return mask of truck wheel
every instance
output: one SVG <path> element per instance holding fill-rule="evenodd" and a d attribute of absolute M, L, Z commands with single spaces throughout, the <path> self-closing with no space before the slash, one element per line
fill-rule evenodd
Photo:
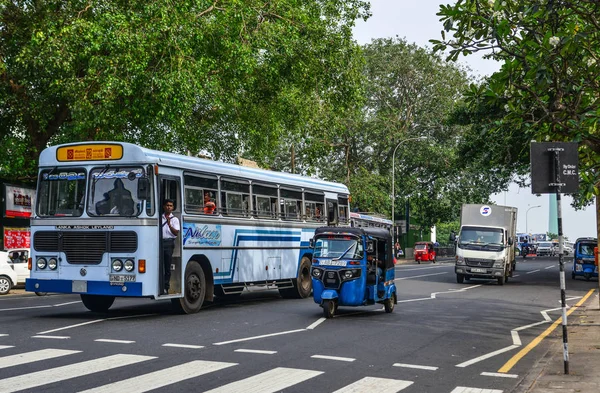
<path fill-rule="evenodd" d="M 80 296 L 83 304 L 89 310 L 93 312 L 106 312 L 112 305 L 116 297 L 112 296 L 92 295 L 81 294 Z"/>
<path fill-rule="evenodd" d="M 191 260 L 187 265 L 185 271 L 185 281 L 184 296 L 181 298 L 171 299 L 173 305 L 176 311 L 188 314 L 196 313 L 200 311 L 204 301 L 206 292 L 206 281 L 203 269 L 198 262 Z"/>
<path fill-rule="evenodd" d="M 498 285 L 504 285 L 505 281 L 506 281 L 506 277 L 504 276 L 497 278 Z"/>
<path fill-rule="evenodd" d="M 465 276 L 462 274 L 457 274 L 456 277 L 457 279 L 457 283 L 462 284 L 464 281 Z"/>
<path fill-rule="evenodd" d="M 323 314 L 325 318 L 332 318 L 335 314 L 337 307 L 337 302 L 333 300 L 325 300 L 322 305 L 323 309 Z"/>
<path fill-rule="evenodd" d="M 285 298 L 306 298 L 311 295 L 312 289 L 312 280 L 310 272 L 311 268 L 311 262 L 308 257 L 304 256 L 301 261 L 297 277 L 293 282 L 293 288 L 283 288 L 279 290 L 280 295 Z"/>

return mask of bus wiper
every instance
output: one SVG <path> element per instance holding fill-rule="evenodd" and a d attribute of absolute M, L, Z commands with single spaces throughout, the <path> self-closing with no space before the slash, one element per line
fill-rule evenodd
<path fill-rule="evenodd" d="M 107 172 L 111 165 L 107 164 L 100 173 L 96 174 L 96 176 L 93 176 L 92 181 L 91 189 L 91 193 L 90 194 L 91 198 L 94 198 L 95 192 L 95 186 L 97 181 Z"/>

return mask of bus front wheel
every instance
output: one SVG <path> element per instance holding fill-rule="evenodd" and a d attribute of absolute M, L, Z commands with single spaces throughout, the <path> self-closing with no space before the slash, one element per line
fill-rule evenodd
<path fill-rule="evenodd" d="M 206 281 L 204 271 L 198 262 L 194 261 L 190 261 L 186 266 L 185 275 L 185 281 L 184 295 L 182 298 L 172 299 L 172 303 L 176 310 L 186 314 L 190 314 L 199 312 L 203 304 L 206 293 Z"/>
<path fill-rule="evenodd" d="M 83 304 L 89 310 L 93 312 L 106 312 L 112 305 L 116 297 L 112 296 L 92 295 L 81 294 L 80 296 Z"/>
<path fill-rule="evenodd" d="M 311 259 L 305 256 L 304 256 L 301 261 L 297 277 L 294 281 L 292 288 L 285 288 L 279 289 L 281 296 L 285 298 L 306 298 L 310 296 L 312 291 L 311 264 Z"/>

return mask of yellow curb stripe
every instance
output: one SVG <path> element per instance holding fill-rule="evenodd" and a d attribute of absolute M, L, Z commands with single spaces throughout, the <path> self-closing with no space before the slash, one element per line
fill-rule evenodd
<path fill-rule="evenodd" d="M 500 373 L 506 373 L 510 371 L 516 364 L 520 360 L 526 355 L 534 348 L 547 336 L 555 330 L 558 325 L 562 323 L 562 316 L 557 320 L 541 334 L 504 364 L 498 371 Z M 594 293 L 596 289 L 591 289 L 580 301 L 567 312 L 567 316 L 573 312 L 579 307 Z"/>

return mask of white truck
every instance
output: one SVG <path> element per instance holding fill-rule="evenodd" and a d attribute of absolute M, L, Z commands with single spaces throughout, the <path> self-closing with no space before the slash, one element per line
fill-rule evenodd
<path fill-rule="evenodd" d="M 503 285 L 513 273 L 516 267 L 515 250 L 514 244 L 516 237 L 517 208 L 497 205 L 463 204 L 461 211 L 461 226 L 458 238 L 453 239 L 456 243 L 456 254 L 455 271 L 458 283 L 462 283 L 466 280 L 475 278 L 482 279 L 497 279 L 498 285 Z"/>

